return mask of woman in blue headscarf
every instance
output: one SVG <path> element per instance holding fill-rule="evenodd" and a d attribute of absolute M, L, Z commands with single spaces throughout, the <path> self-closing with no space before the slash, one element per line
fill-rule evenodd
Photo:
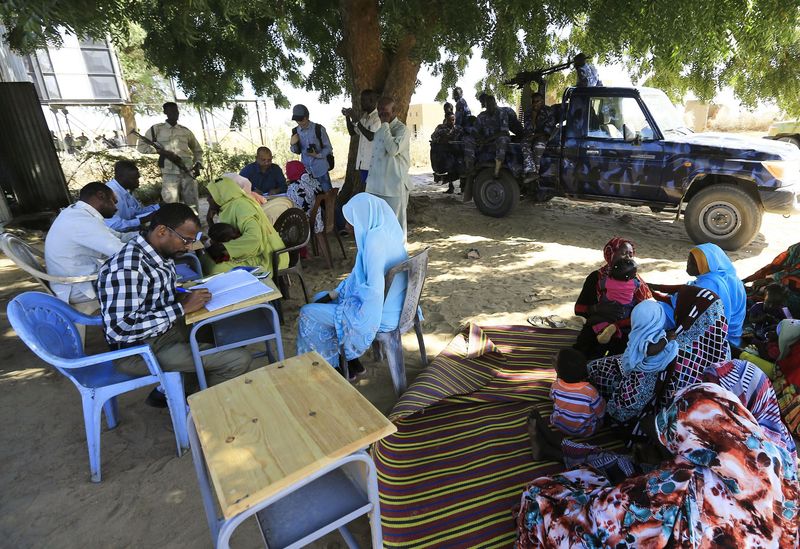
<path fill-rule="evenodd" d="M 696 278 L 686 284 L 707 289 L 715 293 L 722 301 L 726 318 L 728 322 L 728 341 L 735 346 L 740 346 L 742 329 L 746 314 L 746 294 L 744 284 L 739 278 L 732 263 L 723 250 L 714 244 L 706 243 L 691 249 L 688 257 L 686 270 L 687 274 Z M 681 286 L 649 284 L 652 290 L 663 291 L 673 294 L 671 300 L 674 309 L 675 293 Z M 665 299 L 656 296 L 660 301 Z"/>
<path fill-rule="evenodd" d="M 675 308 L 666 310 L 658 303 L 651 300 L 640 303 L 633 309 L 628 346 L 624 354 L 605 357 L 589 362 L 587 369 L 589 380 L 606 400 L 606 416 L 628 432 L 630 441 L 645 440 L 648 426 L 642 419 L 670 404 L 675 393 L 688 385 L 700 382 L 707 369 L 730 359 L 730 351 L 727 341 L 727 325 L 722 300 L 713 292 L 702 287 L 683 285 L 675 293 Z"/>
<path fill-rule="evenodd" d="M 316 351 L 332 365 L 338 365 L 339 348 L 343 348 L 350 374 L 355 375 L 365 372 L 358 360 L 370 347 L 378 331 L 390 331 L 398 327 L 407 284 L 406 272 L 394 277 L 391 287 L 385 295 L 385 276 L 390 268 L 408 258 L 404 245 L 404 234 L 393 211 L 385 201 L 367 193 L 360 193 L 351 199 L 343 208 L 344 217 L 353 228 L 358 251 L 352 272 L 334 291 L 317 294 L 313 302 L 302 307 L 300 311 L 297 346 L 297 354 Z"/>

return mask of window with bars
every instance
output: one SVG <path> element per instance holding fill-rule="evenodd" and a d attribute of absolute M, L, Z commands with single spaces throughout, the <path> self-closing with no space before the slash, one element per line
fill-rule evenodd
<path fill-rule="evenodd" d="M 41 100 L 61 99 L 61 94 L 60 90 L 50 56 L 47 50 L 39 50 L 34 54 L 25 56 L 24 61 L 29 76 Z"/>
<path fill-rule="evenodd" d="M 105 40 L 99 41 L 87 38 L 79 41 L 80 47 L 86 67 L 89 79 L 95 99 L 116 99 L 121 96 L 113 66 L 110 48 Z"/>

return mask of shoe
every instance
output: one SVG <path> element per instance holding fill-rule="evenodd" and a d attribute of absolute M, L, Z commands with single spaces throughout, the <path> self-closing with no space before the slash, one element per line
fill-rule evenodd
<path fill-rule="evenodd" d="M 356 376 L 364 374 L 366 372 L 366 368 L 361 364 L 359 359 L 355 359 L 348 361 L 348 370 L 350 374 Z"/>
<path fill-rule="evenodd" d="M 147 397 L 145 401 L 146 405 L 157 408 L 166 408 L 168 405 L 166 395 L 162 392 L 157 389 L 159 388 L 154 388 Z"/>
<path fill-rule="evenodd" d="M 618 328 L 613 324 L 611 324 L 605 328 L 599 333 L 597 335 L 597 342 L 604 345 L 608 343 L 616 332 Z"/>
<path fill-rule="evenodd" d="M 454 192 L 454 187 L 452 186 L 450 186 L 445 192 L 444 194 L 453 194 Z"/>

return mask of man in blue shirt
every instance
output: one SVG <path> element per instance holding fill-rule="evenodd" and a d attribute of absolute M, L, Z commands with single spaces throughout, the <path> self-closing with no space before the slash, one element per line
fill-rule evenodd
<path fill-rule="evenodd" d="M 117 200 L 117 210 L 113 217 L 105 220 L 107 226 L 119 232 L 139 231 L 143 224 L 147 223 L 154 212 L 159 209 L 159 204 L 144 206 L 130 193 L 139 187 L 140 172 L 134 162 L 127 160 L 118 160 L 114 166 L 114 178 L 105 184 L 115 193 Z"/>
<path fill-rule="evenodd" d="M 309 120 L 309 111 L 303 104 L 293 106 L 292 119 L 299 124 L 292 131 L 290 142 L 290 151 L 301 156 L 301 160 L 307 170 L 320 184 L 324 192 L 331 190 L 332 186 L 328 172 L 329 166 L 327 158 L 333 151 L 330 140 L 324 127 Z"/>
<path fill-rule="evenodd" d="M 240 171 L 239 175 L 243 176 L 251 182 L 253 191 L 263 194 L 272 194 L 285 193 L 287 189 L 286 179 L 283 172 L 280 167 L 272 162 L 273 156 L 271 151 L 268 147 L 262 146 L 257 149 L 256 161 L 247 165 Z"/>

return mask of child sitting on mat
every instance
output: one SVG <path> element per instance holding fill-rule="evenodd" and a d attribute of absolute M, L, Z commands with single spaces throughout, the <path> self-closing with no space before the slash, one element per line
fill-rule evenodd
<path fill-rule="evenodd" d="M 584 437 L 592 435 L 602 423 L 605 410 L 605 401 L 594 386 L 587 379 L 587 360 L 581 352 L 571 348 L 560 349 L 556 356 L 555 365 L 557 376 L 551 387 L 550 396 L 553 403 L 554 409 L 550 419 L 551 424 L 568 435 Z"/>
<path fill-rule="evenodd" d="M 756 303 L 748 310 L 747 319 L 752 326 L 754 338 L 758 341 L 764 342 L 778 339 L 775 334 L 777 327 L 781 320 L 793 318 L 787 306 L 788 291 L 786 287 L 776 283 L 767 285 L 764 291 L 764 300 Z"/>
<path fill-rule="evenodd" d="M 594 313 L 587 319 L 587 323 L 591 325 L 599 343 L 606 344 L 616 335 L 622 337 L 621 328 L 630 326 L 630 315 L 636 303 L 634 296 L 640 284 L 640 280 L 637 276 L 637 264 L 632 259 L 622 258 L 613 264 L 609 272 L 609 276 L 600 282 L 600 290 L 599 303 L 615 302 L 623 306 L 625 316 L 619 320 L 614 320 Z"/>

